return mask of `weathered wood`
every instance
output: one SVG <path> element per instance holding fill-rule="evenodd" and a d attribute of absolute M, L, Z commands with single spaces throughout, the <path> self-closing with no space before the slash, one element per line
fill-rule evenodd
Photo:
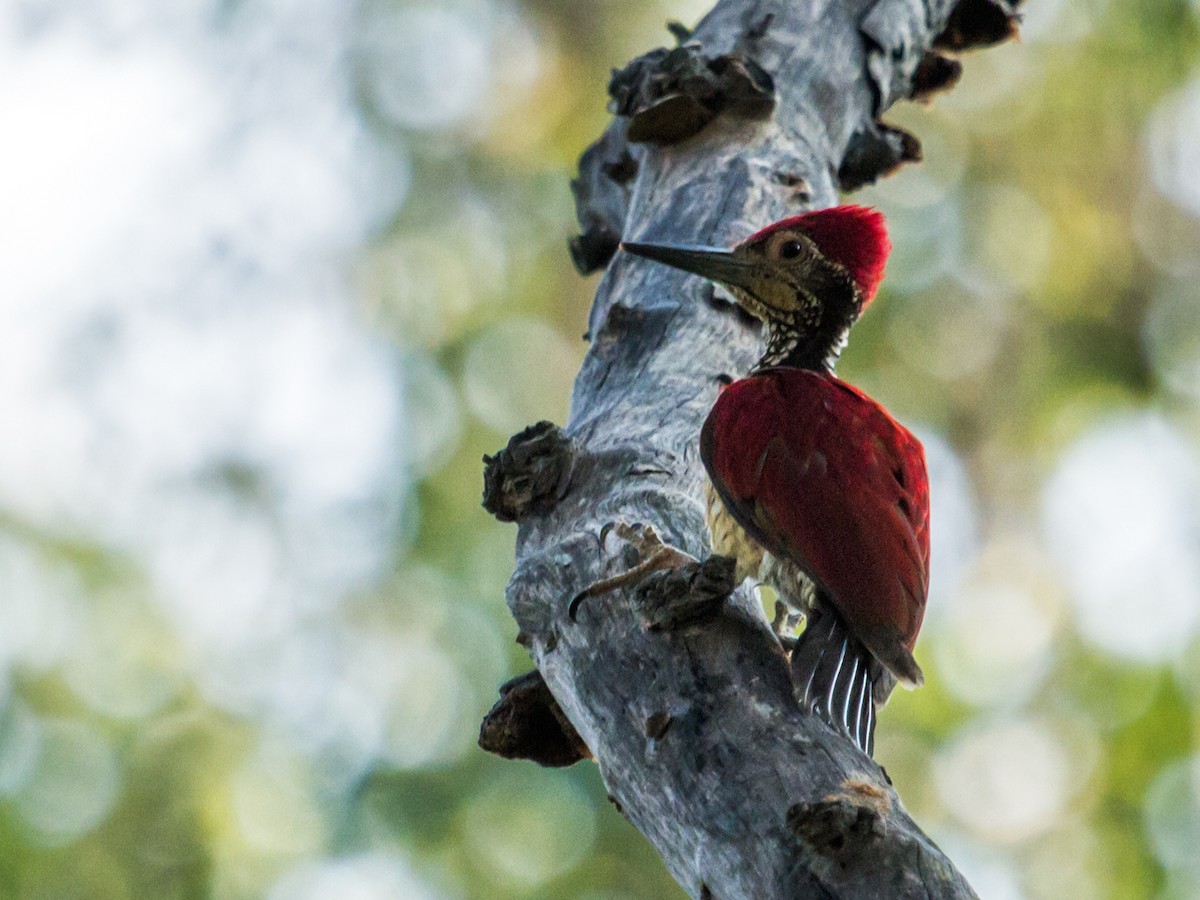
<path fill-rule="evenodd" d="M 510 759 L 527 759 L 546 767 L 566 767 L 590 757 L 590 752 L 553 697 L 540 673 L 535 670 L 511 680 L 500 687 L 500 698 L 482 722 L 478 744 L 485 751 Z"/>
<path fill-rule="evenodd" d="M 571 622 L 567 604 L 587 584 L 630 567 L 638 557 L 605 526 L 618 521 L 651 523 L 666 540 L 701 558 L 707 552 L 697 437 L 724 374 L 745 372 L 762 350 L 760 330 L 696 278 L 617 253 L 604 274 L 590 318 L 591 347 L 575 385 L 567 432 L 573 452 L 567 484 L 552 478 L 558 503 L 521 517 L 517 558 L 507 597 L 528 648 L 562 710 L 591 750 L 612 796 L 693 898 L 974 897 L 965 880 L 908 816 L 882 770 L 820 721 L 802 714 L 794 698 L 786 658 L 751 591 L 741 587 L 715 614 L 651 628 L 642 590 L 630 589 L 588 599 Z M 616 77 L 621 117 L 583 158 L 575 195 L 585 233 L 574 245 L 582 269 L 605 265 L 619 235 L 639 240 L 726 245 L 787 214 L 834 203 L 839 170 L 862 184 L 906 155 L 900 138 L 864 155 L 861 135 L 888 135 L 876 121 L 893 102 L 928 86 L 917 70 L 954 11 L 954 0 L 722 0 L 675 52 L 645 57 Z M 957 47 L 997 35 L 996 10 L 1011 18 L 1012 8 L 999 0 L 962 0 L 970 5 L 945 44 Z M 759 98 L 752 110 L 715 94 L 727 82 Z M 640 115 L 640 142 L 629 141 L 629 123 Z M 986 34 L 972 36 L 983 9 Z M 670 55 L 670 72 L 655 68 Z"/>

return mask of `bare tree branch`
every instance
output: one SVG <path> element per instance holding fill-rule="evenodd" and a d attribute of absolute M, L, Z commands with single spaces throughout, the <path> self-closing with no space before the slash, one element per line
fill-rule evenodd
<path fill-rule="evenodd" d="M 572 622 L 568 601 L 589 583 L 637 563 L 631 547 L 603 528 L 617 521 L 649 523 L 674 544 L 702 558 L 708 551 L 697 440 L 723 374 L 743 374 L 762 351 L 759 329 L 697 279 L 614 255 L 619 238 L 725 245 L 785 215 L 835 203 L 837 187 L 855 188 L 920 155 L 917 140 L 877 120 L 894 101 L 952 86 L 960 66 L 930 48 L 960 49 L 1001 40 L 1013 33 L 1016 12 L 1002 0 L 722 0 L 692 35 L 675 28 L 680 46 L 647 54 L 613 77 L 613 126 L 583 157 L 575 191 L 583 233 L 571 245 L 576 264 L 584 271 L 608 265 L 590 319 L 591 348 L 575 387 L 566 433 L 544 424 L 518 436 L 489 466 L 486 506 L 520 525 L 517 568 L 508 590 L 509 605 L 558 708 L 552 715 L 516 711 L 513 704 L 548 702 L 535 680 L 507 691 L 480 739 L 517 756 L 525 733 L 537 733 L 548 763 L 563 764 L 591 749 L 614 801 L 659 851 L 671 872 L 694 898 L 974 897 L 963 877 L 908 816 L 881 768 L 795 703 L 786 657 L 750 591 L 740 588 L 726 601 L 729 573 L 702 567 L 652 580 L 649 586 L 588 599 Z"/>

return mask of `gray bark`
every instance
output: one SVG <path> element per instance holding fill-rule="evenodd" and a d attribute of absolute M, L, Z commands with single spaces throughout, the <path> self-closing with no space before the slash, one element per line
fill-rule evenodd
<path fill-rule="evenodd" d="M 646 591 L 630 588 L 587 600 L 571 622 L 567 604 L 580 589 L 637 561 L 626 544 L 601 529 L 617 521 L 649 523 L 671 543 L 702 559 L 708 552 L 697 436 L 724 374 L 743 374 L 762 352 L 761 331 L 698 279 L 617 253 L 604 274 L 590 319 L 591 349 L 575 384 L 566 441 L 548 431 L 514 440 L 508 475 L 491 466 L 489 491 L 503 480 L 514 493 L 503 516 L 520 521 L 516 568 L 507 595 L 525 643 L 562 711 L 593 754 L 614 802 L 656 848 L 676 880 L 695 898 L 974 897 L 964 878 L 909 817 L 881 768 L 815 718 L 802 714 L 795 701 L 785 656 L 751 591 L 743 585 L 712 615 L 664 617 L 648 609 Z M 894 100 L 933 91 L 957 77 L 957 64 L 928 53 L 939 35 L 956 49 L 1000 39 L 1012 31 L 1013 9 L 990 0 L 722 0 L 691 36 L 681 77 L 660 55 L 613 87 L 619 118 L 583 159 L 577 193 L 584 233 L 572 249 L 581 268 L 604 265 L 619 235 L 639 240 L 727 245 L 786 215 L 835 203 L 837 183 L 859 185 L 914 155 L 912 139 L 877 123 Z M 686 78 L 689 65 L 725 57 L 745 65 L 713 64 L 709 83 Z"/>

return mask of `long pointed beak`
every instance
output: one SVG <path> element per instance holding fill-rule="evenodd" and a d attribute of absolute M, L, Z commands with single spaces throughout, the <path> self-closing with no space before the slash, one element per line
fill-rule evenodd
<path fill-rule="evenodd" d="M 747 261 L 734 255 L 732 251 L 716 248 L 622 242 L 620 246 L 627 252 L 677 268 L 728 285 L 739 287 L 748 287 L 755 272 L 754 266 Z"/>

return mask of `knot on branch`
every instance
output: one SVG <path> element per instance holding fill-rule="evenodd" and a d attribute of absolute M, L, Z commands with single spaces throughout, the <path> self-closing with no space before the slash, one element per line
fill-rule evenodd
<path fill-rule="evenodd" d="M 912 78 L 912 100 L 926 102 L 936 94 L 951 89 L 960 80 L 962 73 L 962 64 L 956 60 L 931 51 L 925 53 Z"/>
<path fill-rule="evenodd" d="M 573 262 L 578 272 L 584 275 L 606 266 L 617 250 L 629 203 L 630 185 L 638 171 L 638 163 L 625 141 L 623 128 L 610 128 L 601 139 L 589 147 L 581 158 L 578 176 L 571 183 L 578 221 L 583 231 L 568 242 Z"/>
<path fill-rule="evenodd" d="M 585 743 L 567 719 L 539 672 L 535 670 L 511 680 L 500 687 L 500 699 L 486 715 L 481 727 L 478 743 L 483 750 L 508 759 L 526 759 L 546 767 L 565 767 L 592 756 Z"/>
<path fill-rule="evenodd" d="M 506 447 L 494 456 L 485 455 L 484 487 L 482 505 L 500 521 L 513 522 L 548 511 L 565 495 L 573 468 L 574 450 L 570 439 L 553 423 L 543 421 L 527 428 L 512 438 Z"/>
<path fill-rule="evenodd" d="M 615 254 L 619 246 L 620 237 L 603 222 L 594 221 L 584 231 L 569 240 L 568 247 L 574 267 L 580 275 L 586 275 L 605 267 Z"/>
<path fill-rule="evenodd" d="M 623 339 L 643 326 L 647 319 L 649 311 L 643 307 L 634 305 L 624 302 L 615 302 L 606 309 L 603 322 L 596 336 L 597 342 L 604 344 L 614 343 Z"/>
<path fill-rule="evenodd" d="M 944 30 L 934 41 L 935 49 L 959 52 L 974 48 L 991 46 L 1016 36 L 1019 30 L 1020 18 L 1017 9 L 1023 0 L 960 0 L 951 13 Z"/>
<path fill-rule="evenodd" d="M 794 804 L 787 812 L 787 828 L 817 854 L 843 862 L 850 860 L 869 850 L 886 832 L 886 815 L 891 805 L 889 796 L 873 784 L 863 781 L 846 781 L 843 792 L 818 801 Z"/>
<path fill-rule="evenodd" d="M 928 35 L 930 27 L 928 4 L 897 0 L 876 0 L 858 26 L 868 43 L 867 70 L 874 95 L 873 112 L 877 118 L 897 100 L 906 97 L 927 96 L 935 90 L 948 88 L 958 79 L 952 65 L 927 59 Z M 946 24 L 933 45 L 936 50 L 955 52 L 1002 42 L 1016 35 L 1020 19 L 1016 10 L 1023 0 L 958 0 L 944 20 Z M 918 72 L 923 66 L 925 70 L 918 78 Z"/>
<path fill-rule="evenodd" d="M 645 733 L 648 738 L 654 741 L 658 741 L 663 738 L 673 721 L 673 718 L 669 712 L 661 711 L 648 716 L 644 724 Z"/>
<path fill-rule="evenodd" d="M 652 573 L 638 586 L 636 595 L 648 627 L 657 630 L 668 630 L 706 620 L 716 615 L 735 587 L 734 576 L 736 561 L 730 557 L 714 555 L 698 562 L 690 562 L 678 567 Z"/>
<path fill-rule="evenodd" d="M 688 42 L 672 49 L 658 48 L 634 60 L 623 69 L 615 71 L 609 84 L 610 111 L 628 119 L 627 137 L 629 141 L 669 144 L 691 137 L 722 113 L 758 119 L 769 115 L 774 105 L 774 84 L 770 75 L 756 63 L 739 55 L 707 56 L 697 42 Z"/>
<path fill-rule="evenodd" d="M 909 132 L 883 122 L 874 122 L 855 133 L 851 139 L 837 174 L 840 188 L 845 192 L 851 192 L 894 172 L 898 167 L 906 162 L 916 162 L 922 160 L 922 148 L 919 140 Z"/>

